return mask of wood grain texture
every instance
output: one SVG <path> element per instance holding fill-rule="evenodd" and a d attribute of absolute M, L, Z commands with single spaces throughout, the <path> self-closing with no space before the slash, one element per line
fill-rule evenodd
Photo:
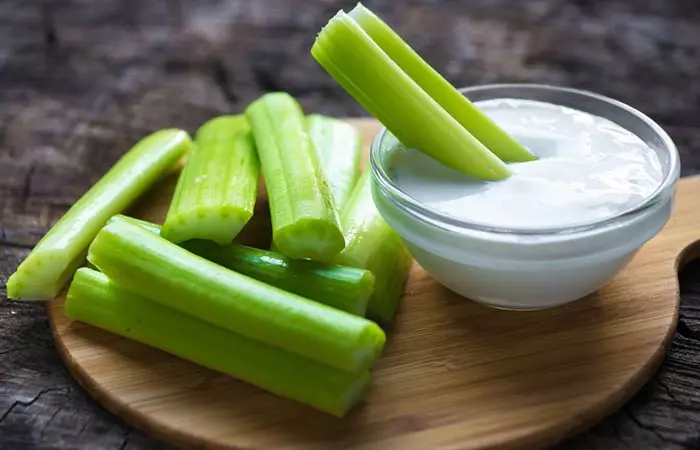
<path fill-rule="evenodd" d="M 286 90 L 297 96 L 306 111 L 342 116 L 367 114 L 308 56 L 312 36 L 332 13 L 355 3 L 349 0 L 120 0 L 3 0 L 0 4 L 0 450 L 158 450 L 172 447 L 139 431 L 104 410 L 68 374 L 54 347 L 43 305 L 11 302 L 5 299 L 4 282 L 33 245 L 77 198 L 138 138 L 159 127 L 178 126 L 191 131 L 214 114 L 242 111 L 248 102 L 267 90 Z M 551 83 L 598 91 L 637 107 L 659 122 L 679 145 L 683 175 L 700 174 L 700 26 L 700 3 L 695 0 L 470 0 L 367 0 L 366 5 L 381 14 L 433 65 L 458 86 L 507 81 Z M 681 301 L 679 324 L 661 368 L 633 399 L 590 429 L 556 446 L 561 450 L 697 450 L 700 446 L 700 287 L 700 263 L 690 262 L 680 273 Z"/>
<path fill-rule="evenodd" d="M 535 312 L 508 312 L 489 309 L 465 300 L 437 283 L 414 264 L 399 314 L 384 354 L 373 371 L 373 383 L 363 404 L 341 421 L 308 408 L 273 396 L 251 386 L 89 326 L 73 322 L 62 313 L 62 297 L 48 305 L 49 314 L 58 348 L 73 375 L 98 401 L 130 423 L 168 441 L 185 446 L 213 448 L 318 449 L 451 449 L 532 448 L 552 444 L 606 416 L 628 398 L 650 377 L 659 364 L 676 323 L 678 308 L 677 264 L 693 251 L 692 243 L 699 238 L 694 202 L 700 187 L 700 177 L 683 179 L 672 220 L 662 233 L 644 247 L 620 275 L 594 295 L 565 307 Z M 161 223 L 168 206 L 173 183 L 165 183 L 152 195 L 144 197 L 134 214 Z M 243 243 L 263 245 L 270 241 L 266 201 L 263 196 L 257 204 L 261 213 L 242 236 Z M 365 135 L 366 149 L 379 124 L 363 120 L 355 122 Z"/>

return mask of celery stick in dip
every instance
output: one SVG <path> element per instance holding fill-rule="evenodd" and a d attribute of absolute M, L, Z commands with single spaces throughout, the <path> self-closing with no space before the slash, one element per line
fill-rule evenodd
<path fill-rule="evenodd" d="M 57 295 L 79 266 L 83 263 L 88 246 L 100 229 L 110 217 L 123 211 L 175 165 L 179 158 L 191 148 L 191 140 L 185 131 L 173 129 L 156 132 L 142 139 L 128 152 L 93 186 L 75 203 L 38 243 L 7 281 L 8 298 L 26 300 L 49 300 Z"/>
<path fill-rule="evenodd" d="M 467 130 L 491 151 L 504 161 L 513 162 L 531 161 L 537 158 L 530 151 L 501 128 L 463 95 L 424 60 L 396 33 L 389 26 L 362 4 L 358 3 L 348 14 L 395 63 Z"/>
<path fill-rule="evenodd" d="M 320 32 L 311 50 L 312 55 L 336 81 L 403 143 L 424 152 L 447 166 L 484 180 L 498 180 L 506 178 L 511 174 L 504 163 L 458 122 L 393 60 L 350 16 L 340 10 Z"/>

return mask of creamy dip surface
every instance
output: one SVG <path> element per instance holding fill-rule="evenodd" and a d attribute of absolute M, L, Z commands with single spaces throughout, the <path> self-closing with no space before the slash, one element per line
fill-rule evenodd
<path fill-rule="evenodd" d="M 538 156 L 538 161 L 508 164 L 512 174 L 507 180 L 491 182 L 480 181 L 447 167 L 430 157 L 414 149 L 398 150 L 391 161 L 391 177 L 402 191 L 429 207 L 464 221 L 497 227 L 516 229 L 534 229 L 572 226 L 614 216 L 638 204 L 658 188 L 663 180 L 664 173 L 656 152 L 650 148 L 637 136 L 607 119 L 562 106 L 537 101 L 513 99 L 494 99 L 476 103 L 479 107 L 501 127 Z"/>

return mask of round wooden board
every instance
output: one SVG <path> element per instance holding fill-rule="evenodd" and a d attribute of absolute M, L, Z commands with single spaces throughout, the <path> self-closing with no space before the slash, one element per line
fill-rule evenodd
<path fill-rule="evenodd" d="M 530 448 L 551 444 L 590 425 L 616 409 L 647 380 L 661 360 L 677 319 L 678 306 L 677 265 L 691 256 L 687 250 L 695 241 L 699 212 L 694 206 L 694 194 L 700 191 L 700 177 L 681 180 L 673 218 L 661 234 L 646 245 L 620 275 L 595 294 L 567 306 L 539 312 L 513 312 L 493 310 L 468 301 L 438 285 L 417 265 L 413 268 L 401 308 L 384 353 L 373 371 L 373 382 L 363 402 L 341 420 L 272 395 L 254 387 L 129 340 L 71 320 L 63 314 L 61 297 L 48 304 L 48 310 L 58 349 L 73 375 L 99 402 L 131 424 L 182 447 L 255 449 L 473 449 L 513 447 Z M 174 181 L 169 180 L 154 190 L 131 213 L 159 222 L 167 208 Z M 266 201 L 261 197 L 259 212 L 239 238 L 251 245 L 267 245 L 270 232 Z M 354 120 L 369 140 L 379 127 L 374 121 Z"/>

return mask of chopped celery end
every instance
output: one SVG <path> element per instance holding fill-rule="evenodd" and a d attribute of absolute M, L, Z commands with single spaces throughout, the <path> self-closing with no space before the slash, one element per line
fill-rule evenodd
<path fill-rule="evenodd" d="M 382 219 L 374 204 L 371 193 L 371 175 L 369 169 L 360 178 L 342 215 L 342 222 L 346 235 L 346 246 L 337 259 L 338 264 L 368 269 L 375 275 L 375 288 L 368 305 L 367 316 L 383 324 L 389 324 L 396 314 L 412 264 L 413 260 L 398 234 Z"/>
<path fill-rule="evenodd" d="M 269 345 L 274 346 L 348 372 L 359 373 L 369 368 L 381 353 L 385 340 L 384 332 L 373 322 L 285 291 L 230 270 L 196 255 L 164 239 L 139 225 L 123 220 L 110 220 L 98 234 L 89 249 L 88 259 L 113 282 L 135 293 L 215 325 Z"/>
<path fill-rule="evenodd" d="M 189 135 L 183 130 L 169 129 L 155 132 L 141 140 L 129 151 L 93 186 L 72 206 L 38 243 L 7 281 L 7 294 L 10 299 L 25 300 L 48 300 L 54 298 L 61 290 L 77 268 L 83 263 L 88 246 L 98 232 L 112 215 L 122 212 L 157 181 L 169 172 L 192 145 Z"/>
<path fill-rule="evenodd" d="M 327 264 L 308 260 L 295 260 L 278 253 L 237 244 L 219 245 L 211 241 L 199 240 L 190 240 L 179 245 L 199 256 L 242 274 L 304 297 L 353 314 L 364 316 L 367 308 L 367 303 L 374 289 L 374 276 L 370 271 L 353 267 Z M 150 222 L 119 215 L 110 220 L 124 220 L 135 223 L 156 234 L 160 234 L 160 227 Z"/>
<path fill-rule="evenodd" d="M 273 231 L 273 241 L 280 252 L 293 258 L 308 258 L 323 261 L 331 260 L 343 249 L 344 241 L 331 192 L 312 143 L 307 133 L 305 118 L 299 104 L 288 94 L 280 92 L 266 94 L 246 108 L 246 116 L 250 124 L 260 160 L 267 191 Z"/>
<path fill-rule="evenodd" d="M 317 114 L 307 116 L 308 132 L 321 163 L 333 197 L 337 210 L 342 211 L 359 176 L 362 151 L 362 138 L 356 128 L 345 121 Z"/>
<path fill-rule="evenodd" d="M 274 228 L 273 235 L 274 242 L 280 252 L 295 259 L 306 258 L 319 261 L 330 261 L 343 247 L 342 234 L 339 227 L 328 220 L 319 218 L 305 218 L 297 220 L 292 224 L 286 226 Z M 337 240 L 340 235 L 341 241 Z"/>
<path fill-rule="evenodd" d="M 486 147 L 502 160 L 509 162 L 522 162 L 535 160 L 538 158 L 501 128 L 453 86 L 414 51 L 397 33 L 365 6 L 358 3 L 348 14 L 391 59 L 414 81 L 448 113 Z"/>
<path fill-rule="evenodd" d="M 367 34 L 353 19 L 341 11 L 332 18 L 319 34 L 311 50 L 312 55 L 329 73 L 347 91 L 405 145 L 422 151 L 450 167 L 484 180 L 500 180 L 511 175 L 506 165 L 458 122 L 399 67 Z"/>
<path fill-rule="evenodd" d="M 207 239 L 221 244 L 230 243 L 252 217 L 256 199 L 259 174 L 259 164 L 250 128 L 244 116 L 219 116 L 204 124 L 197 132 L 195 138 L 196 146 L 188 159 L 178 182 L 162 231 L 163 237 L 173 242 L 177 243 L 193 239 Z"/>
<path fill-rule="evenodd" d="M 369 372 L 353 374 L 336 369 L 275 347 L 269 346 L 218 327 L 130 292 L 114 284 L 104 274 L 85 268 L 78 270 L 69 289 L 65 305 L 65 313 L 71 318 L 154 347 L 192 362 L 229 375 L 259 387 L 279 396 L 303 403 L 336 416 L 342 416 L 359 401 L 369 381 Z"/>

